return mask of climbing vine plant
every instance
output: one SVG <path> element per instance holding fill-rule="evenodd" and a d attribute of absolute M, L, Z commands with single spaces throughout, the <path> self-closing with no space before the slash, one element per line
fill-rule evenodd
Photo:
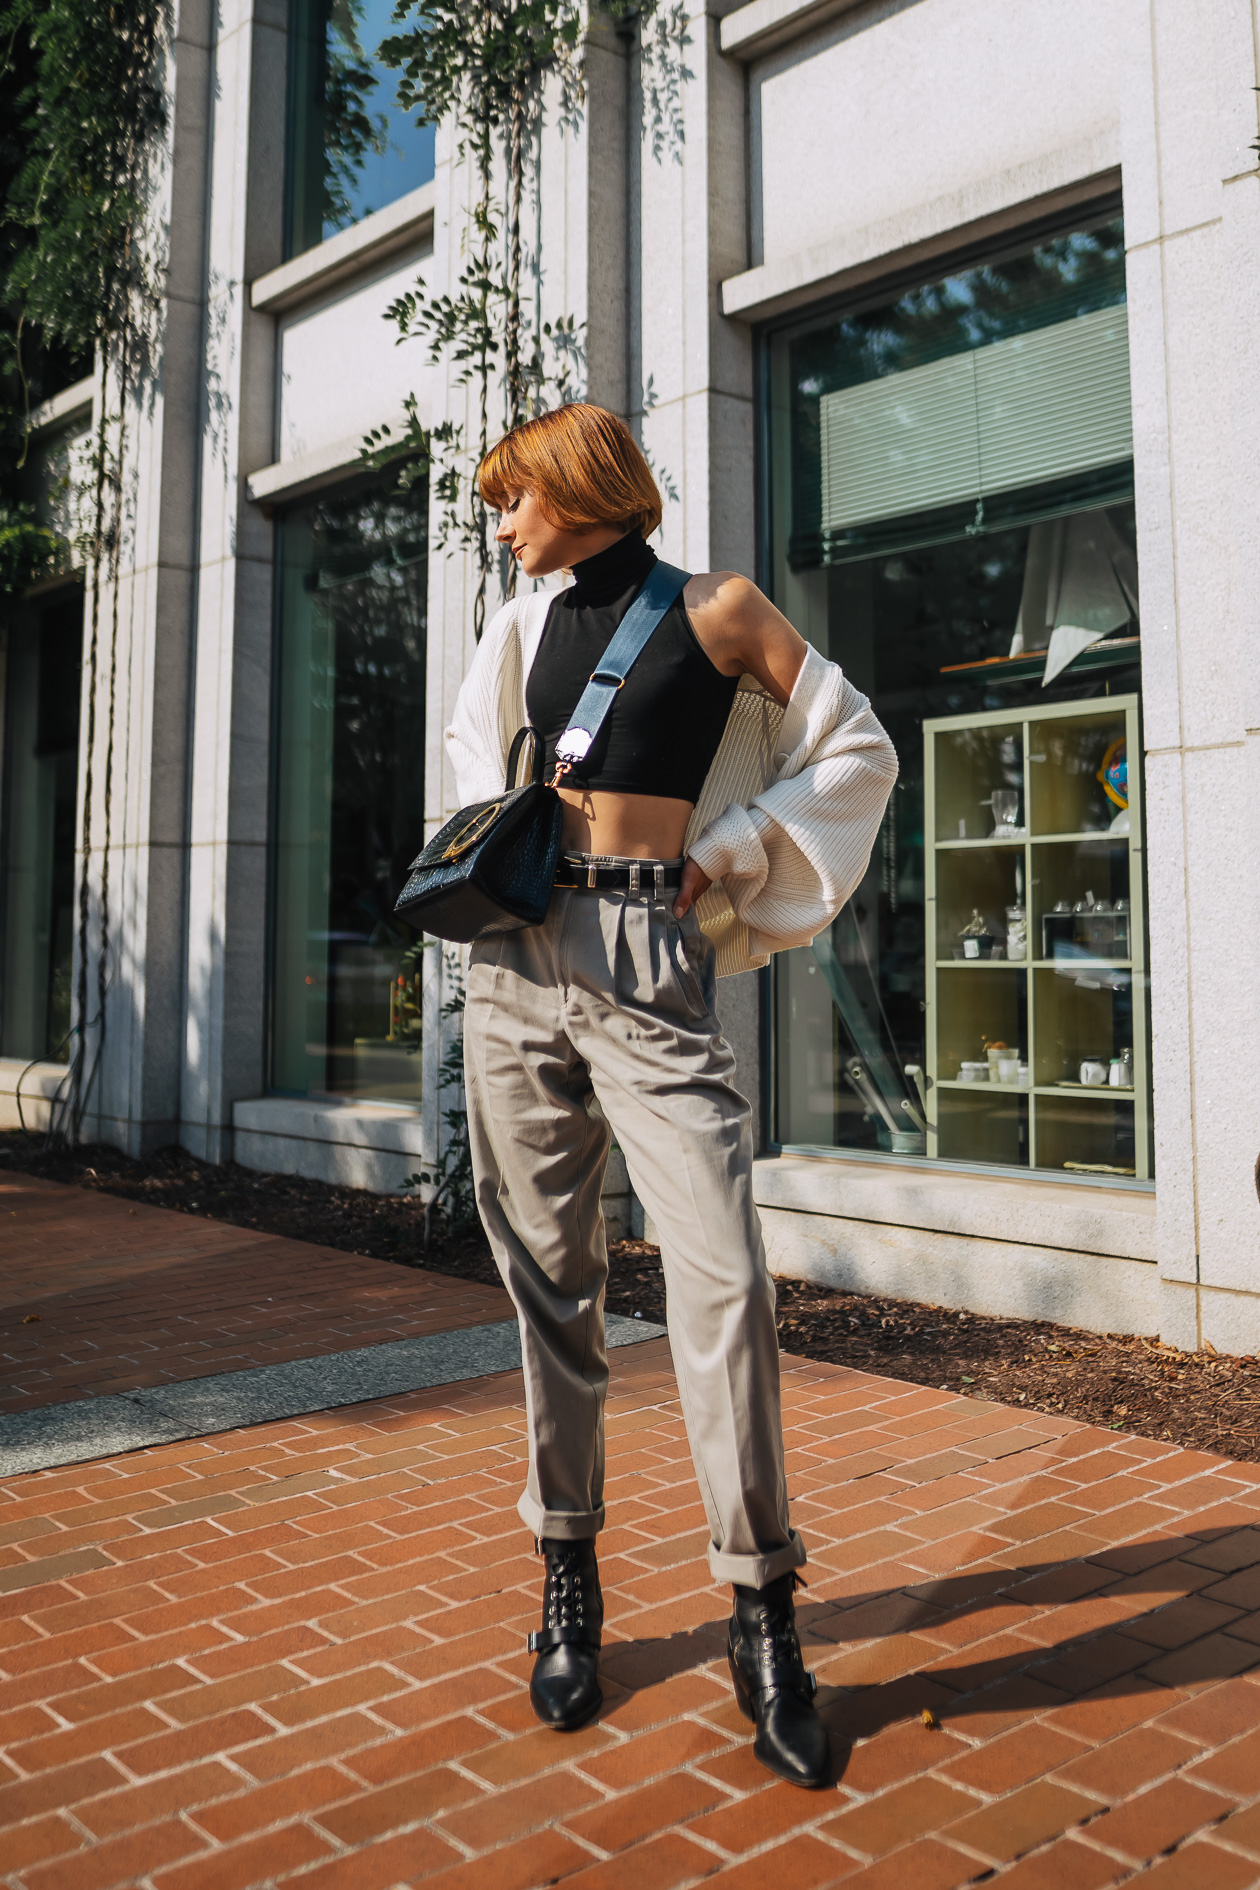
<path fill-rule="evenodd" d="M 162 260 L 150 210 L 156 158 L 165 130 L 164 68 L 169 36 L 168 0 L 0 0 L 0 104 L 4 111 L 0 163 L 0 423 L 6 449 L 0 494 L 0 586 L 19 593 L 35 578 L 62 566 L 81 565 L 86 574 L 86 761 L 78 894 L 77 1017 L 62 1132 L 76 1137 L 103 1045 L 108 977 L 111 819 L 119 616 L 119 569 L 124 536 L 127 417 L 150 372 L 160 310 Z M 97 393 L 80 543 L 61 545 L 18 495 L 15 477 L 24 465 L 35 373 L 56 359 L 96 375 Z M 101 854 L 94 1018 L 89 1019 L 89 864 L 94 846 Z M 84 1071 L 84 1030 L 96 1026 L 93 1071 Z M 94 836 L 95 770 L 100 765 L 102 833 Z M 106 674 L 105 730 L 98 731 L 98 679 Z"/>
<path fill-rule="evenodd" d="M 387 311 L 402 338 L 425 342 L 431 360 L 454 368 L 453 383 L 471 392 L 472 425 L 449 419 L 426 430 L 414 395 L 405 403 L 406 425 L 398 432 L 376 428 L 365 443 L 365 457 L 378 466 L 397 461 L 403 483 L 429 477 L 438 542 L 471 553 L 476 578 L 473 619 L 475 637 L 482 636 L 494 552 L 488 517 L 474 478 L 493 431 L 514 426 L 545 404 L 557 404 L 581 393 L 584 337 L 573 316 L 546 323 L 527 321 L 522 302 L 524 209 L 537 181 L 545 84 L 554 81 L 560 124 L 576 128 L 586 98 L 583 56 L 586 22 L 581 0 L 398 0 L 394 18 L 403 29 L 381 45 L 381 56 L 400 71 L 399 102 L 429 122 L 452 120 L 474 184 L 464 265 L 452 292 L 431 295 L 422 279 Z M 687 18 L 683 0 L 606 0 L 604 10 L 622 30 L 638 34 L 644 114 L 656 157 L 682 146 Z M 516 581 L 514 568 L 506 574 L 509 594 Z"/>
<path fill-rule="evenodd" d="M 452 291 L 433 295 L 421 279 L 386 311 L 403 340 L 418 339 L 469 398 L 471 422 L 448 420 L 426 429 L 414 395 L 404 403 L 406 422 L 400 431 L 379 427 L 364 441 L 363 458 L 374 467 L 395 465 L 401 486 L 428 479 L 434 535 L 440 546 L 470 554 L 475 578 L 472 625 L 478 641 L 483 633 L 494 557 L 493 538 L 474 475 L 495 433 L 583 392 L 583 329 L 571 315 L 549 323 L 527 314 L 522 290 L 529 267 L 523 228 L 527 204 L 537 195 L 545 90 L 549 85 L 561 127 L 576 129 L 585 103 L 584 45 L 588 17 L 582 0 L 398 0 L 393 17 L 401 30 L 381 45 L 381 58 L 400 71 L 399 103 L 428 123 L 452 122 L 472 186 L 464 262 Z M 658 162 L 682 147 L 687 17 L 684 0 L 604 0 L 604 11 L 621 33 L 637 41 L 644 127 Z M 446 1095 L 439 1160 L 407 1183 L 430 1189 L 425 1226 L 439 1203 L 449 1224 L 458 1225 L 473 1212 L 467 1114 L 462 1082 L 462 981 L 456 954 L 443 952 L 443 981 L 453 994 L 444 1009 L 446 1050 L 437 1080 Z M 517 575 L 510 565 L 505 580 L 510 595 Z"/>

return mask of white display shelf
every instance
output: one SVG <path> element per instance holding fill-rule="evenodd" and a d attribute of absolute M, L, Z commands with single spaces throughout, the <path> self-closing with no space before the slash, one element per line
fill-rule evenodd
<path fill-rule="evenodd" d="M 1007 970 L 1023 971 L 1029 969 L 1055 971 L 1067 976 L 1094 971 L 1117 970 L 1132 970 L 1135 962 L 1131 959 L 1100 958 L 1096 959 L 957 959 L 937 958 L 936 969 Z"/>
<path fill-rule="evenodd" d="M 938 851 L 957 851 L 1021 847 L 1030 842 L 1033 846 L 1088 843 L 1128 845 L 1131 836 L 1097 829 L 1084 829 L 1077 831 L 1037 834 L 1029 834 L 1023 830 L 1013 833 L 1010 837 L 994 835 L 982 838 L 945 838 L 935 842 Z"/>
<path fill-rule="evenodd" d="M 1126 1144 L 1128 1122 L 1133 1125 L 1133 1169 L 1138 1180 L 1150 1178 L 1149 1031 L 1147 1017 L 1139 699 L 1133 695 L 1082 699 L 925 721 L 925 877 L 928 968 L 926 1001 L 929 1156 L 1000 1161 L 1061 1170 L 1067 1162 L 1108 1163 L 1108 1137 Z M 1022 903 L 1027 913 L 1030 944 L 1041 945 L 1041 920 L 1061 899 L 1079 900 L 1087 893 L 1130 901 L 1131 957 L 972 959 L 952 957 L 952 943 L 975 906 L 996 930 L 1008 905 Z M 1129 833 L 1091 825 L 1100 815 L 1095 753 L 1122 736 L 1129 756 Z M 1033 1073 L 1030 1085 L 964 1082 L 954 1075 L 961 1060 L 980 1058 L 985 1034 L 1018 1048 Z M 985 797 L 1020 781 L 1025 828 L 1007 836 L 957 837 L 958 821 L 979 827 L 990 816 Z M 1086 1086 L 1060 1080 L 1060 1073 L 1090 1055 L 1105 1058 L 1131 1047 L 1135 1078 L 1133 1087 Z"/>

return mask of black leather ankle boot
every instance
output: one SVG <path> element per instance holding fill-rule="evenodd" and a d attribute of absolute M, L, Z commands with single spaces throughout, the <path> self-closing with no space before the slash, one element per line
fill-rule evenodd
<path fill-rule="evenodd" d="M 768 1768 L 791 1783 L 814 1790 L 828 1783 L 829 1747 L 826 1729 L 818 1718 L 813 1703 L 817 1682 L 805 1669 L 796 1630 L 793 1597 L 797 1579 L 793 1571 L 762 1588 L 734 1587 L 735 1609 L 730 1623 L 728 1660 L 739 1709 L 758 1726 L 753 1753 Z"/>
<path fill-rule="evenodd" d="M 573 1731 L 590 1721 L 604 1700 L 597 1678 L 597 1658 L 602 1636 L 603 1607 L 594 1540 L 565 1541 L 545 1539 L 540 1543 L 546 1562 L 542 1629 L 528 1636 L 528 1649 L 538 1655 L 530 1683 L 530 1699 L 539 1721 L 557 1730 Z"/>

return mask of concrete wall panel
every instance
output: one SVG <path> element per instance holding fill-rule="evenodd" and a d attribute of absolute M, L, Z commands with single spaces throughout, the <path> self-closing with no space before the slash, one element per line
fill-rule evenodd
<path fill-rule="evenodd" d="M 427 249 L 390 261 L 367 278 L 335 291 L 329 298 L 281 319 L 278 340 L 278 459 L 286 459 L 363 434 L 380 421 L 398 417 L 406 394 L 422 390 L 432 377 L 426 369 L 427 350 L 421 341 L 398 346 L 398 330 L 384 319 L 385 310 L 397 297 L 413 287 L 418 274 L 430 278 Z"/>
<path fill-rule="evenodd" d="M 1063 0 L 1048 8 L 1033 0 L 889 0 L 856 11 L 753 68 L 754 162 L 760 177 L 753 260 L 760 263 L 811 249 L 855 227 L 882 222 L 941 194 L 989 178 L 1092 136 L 1120 119 L 1119 89 L 1129 0 Z"/>

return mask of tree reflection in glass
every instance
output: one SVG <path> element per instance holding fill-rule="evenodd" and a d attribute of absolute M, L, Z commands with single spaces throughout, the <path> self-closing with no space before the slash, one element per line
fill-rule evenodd
<path fill-rule="evenodd" d="M 331 499 L 291 512 L 282 523 L 278 738 L 276 758 L 272 1069 L 276 1088 L 301 1093 L 325 1092 L 396 1101 L 419 1101 L 422 948 L 413 929 L 394 916 L 393 905 L 423 838 L 427 553 L 423 485 L 410 494 L 376 491 Z"/>
<path fill-rule="evenodd" d="M 392 0 L 292 0 L 291 27 L 288 254 L 299 254 L 430 180 L 434 172 L 434 130 L 418 124 L 396 104 L 397 75 L 379 58 L 379 44 L 391 32 Z"/>

